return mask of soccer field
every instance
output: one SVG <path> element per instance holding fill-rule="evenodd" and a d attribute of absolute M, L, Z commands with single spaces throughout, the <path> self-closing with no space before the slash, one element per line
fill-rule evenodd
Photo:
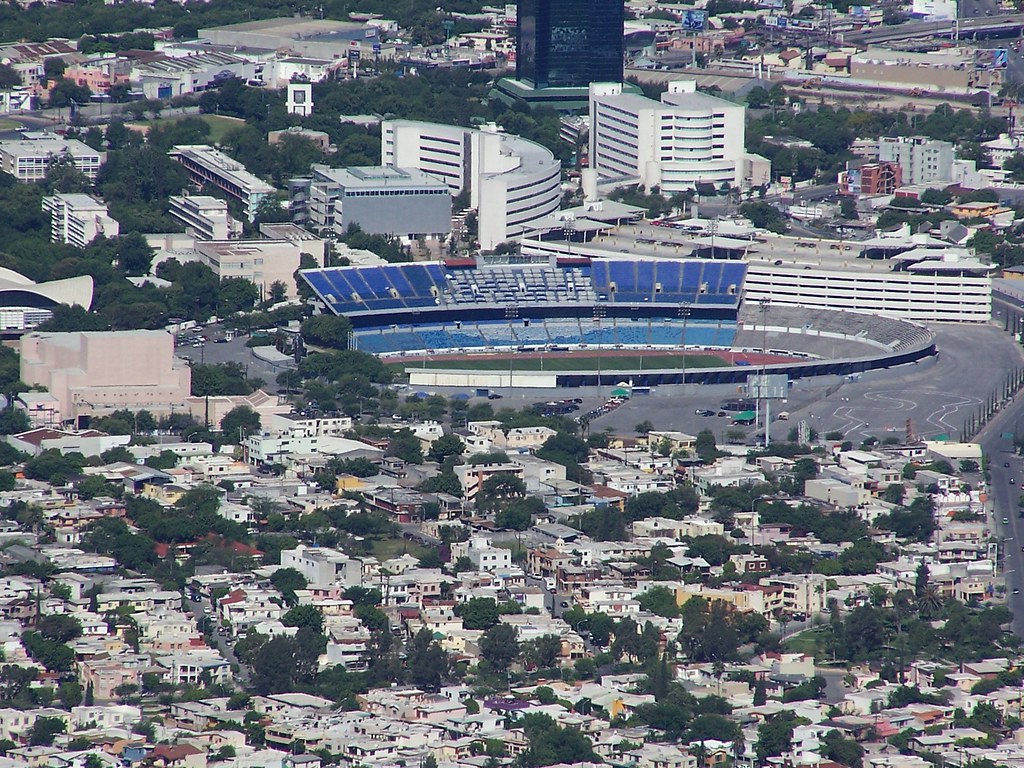
<path fill-rule="evenodd" d="M 455 358 L 434 358 L 419 360 L 388 361 L 388 366 L 400 371 L 410 368 L 493 371 L 528 371 L 602 371 L 673 370 L 719 367 L 729 365 L 721 356 L 702 354 L 652 354 L 578 355 L 553 352 L 548 354 L 531 353 L 527 355 L 503 356 L 462 356 Z"/>

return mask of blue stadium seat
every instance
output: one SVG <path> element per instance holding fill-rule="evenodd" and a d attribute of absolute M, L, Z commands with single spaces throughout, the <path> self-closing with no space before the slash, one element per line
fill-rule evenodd
<path fill-rule="evenodd" d="M 680 346 L 682 342 L 683 330 L 681 325 L 677 327 L 666 324 L 652 324 L 649 336 L 649 343 L 653 345 L 670 346 Z"/>
<path fill-rule="evenodd" d="M 418 293 L 412 286 L 405 274 L 405 270 L 397 266 L 381 267 L 381 272 L 398 294 L 404 297 L 414 296 Z"/>
<path fill-rule="evenodd" d="M 520 342 L 528 344 L 548 344 L 551 340 L 544 323 L 542 320 L 531 321 L 531 326 L 525 326 L 521 325 L 515 327 L 515 335 Z"/>
<path fill-rule="evenodd" d="M 680 291 L 681 269 L 682 265 L 677 262 L 662 262 L 657 265 L 656 276 L 656 282 L 660 284 L 661 288 L 661 294 L 666 294 L 674 296 L 678 295 Z"/>
<path fill-rule="evenodd" d="M 481 334 L 491 344 L 508 346 L 517 342 L 516 338 L 513 334 L 511 326 L 507 323 L 479 323 L 478 327 Z"/>
<path fill-rule="evenodd" d="M 456 346 L 451 336 L 446 330 L 438 328 L 428 329 L 422 328 L 418 330 L 418 334 L 428 349 L 444 349 L 451 348 Z"/>
<path fill-rule="evenodd" d="M 374 293 L 362 276 L 359 269 L 336 273 L 338 277 L 344 277 L 352 287 L 355 292 L 364 300 L 373 296 Z"/>
<path fill-rule="evenodd" d="M 723 291 L 727 291 L 734 286 L 737 294 L 741 292 L 747 269 L 746 263 L 731 263 L 724 266 L 722 285 Z"/>
<path fill-rule="evenodd" d="M 618 343 L 631 346 L 645 346 L 649 344 L 649 337 L 647 323 L 629 323 L 617 325 L 617 333 Z"/>
<path fill-rule="evenodd" d="M 613 261 L 608 265 L 609 269 L 609 277 L 610 281 L 615 283 L 618 292 L 637 292 L 636 263 L 632 261 L 627 261 L 623 262 Z"/>
<path fill-rule="evenodd" d="M 424 265 L 414 264 L 409 264 L 402 267 L 392 267 L 396 274 L 402 276 L 410 286 L 410 293 L 421 296 L 427 296 L 431 295 L 431 289 L 435 284 Z M 399 287 L 394 277 L 391 281 L 396 284 L 396 288 Z"/>
<path fill-rule="evenodd" d="M 563 321 L 546 321 L 545 324 L 548 334 L 552 342 L 558 344 L 578 345 L 581 341 L 581 335 L 578 323 Z"/>
<path fill-rule="evenodd" d="M 374 296 L 378 298 L 391 298 L 391 285 L 380 267 L 368 267 L 357 270 L 355 274 L 362 278 L 369 288 Z"/>
<path fill-rule="evenodd" d="M 334 296 L 334 290 L 327 278 L 322 272 L 309 272 L 303 276 L 316 292 L 324 296 L 328 295 Z"/>
<path fill-rule="evenodd" d="M 651 261 L 639 261 L 636 266 L 637 272 L 637 288 L 638 292 L 649 297 L 653 295 L 654 291 L 655 277 L 655 263 Z"/>
<path fill-rule="evenodd" d="M 729 347 L 733 345 L 737 331 L 737 327 L 735 323 L 730 323 L 724 322 L 719 326 L 716 342 L 716 346 Z"/>
<path fill-rule="evenodd" d="M 691 346 L 715 346 L 716 342 L 717 326 L 688 324 L 686 335 L 686 345 Z"/>
<path fill-rule="evenodd" d="M 614 326 L 610 325 L 606 323 L 599 326 L 593 323 L 583 324 L 582 341 L 589 345 L 613 345 L 617 343 L 617 339 Z"/>
<path fill-rule="evenodd" d="M 721 293 L 720 286 L 723 266 L 721 262 L 709 262 L 705 263 L 702 280 L 706 287 L 705 295 L 716 295 Z"/>

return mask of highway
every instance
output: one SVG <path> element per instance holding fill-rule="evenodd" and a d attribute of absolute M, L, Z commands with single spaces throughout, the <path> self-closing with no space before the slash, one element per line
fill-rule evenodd
<path fill-rule="evenodd" d="M 952 21 L 943 21 L 911 21 L 897 26 L 876 28 L 866 32 L 850 33 L 845 36 L 847 41 L 868 44 L 877 44 L 890 41 L 937 36 L 952 36 Z M 961 39 L 967 39 L 974 35 L 1004 37 L 1017 36 L 1024 27 L 1024 14 L 1014 14 L 961 18 L 959 27 Z M 986 6 L 982 6 L 982 13 L 986 10 L 991 10 Z"/>
<path fill-rule="evenodd" d="M 989 491 L 990 507 L 993 518 L 993 529 L 1004 544 L 1002 565 L 1005 569 L 1008 606 L 1013 613 L 1013 629 L 1019 635 L 1024 635 L 1024 592 L 1014 593 L 1015 589 L 1024 589 L 1024 518 L 1017 514 L 1017 502 L 1021 492 L 1020 483 L 1024 476 L 1024 463 L 1012 450 L 1012 439 L 1001 437 L 1005 433 L 1013 433 L 1019 426 L 1024 430 L 1024 394 L 1000 413 L 978 438 L 984 452 L 990 461 L 991 483 Z M 1009 485 L 1011 477 L 1015 484 Z"/>

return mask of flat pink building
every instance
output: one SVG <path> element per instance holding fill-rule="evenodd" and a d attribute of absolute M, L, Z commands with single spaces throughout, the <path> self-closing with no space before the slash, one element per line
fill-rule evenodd
<path fill-rule="evenodd" d="M 130 81 L 131 62 L 125 59 L 113 58 L 104 58 L 91 60 L 69 66 L 65 72 L 65 78 L 70 80 L 81 86 L 88 86 L 93 93 L 107 93 L 113 85 L 127 85 Z"/>
<path fill-rule="evenodd" d="M 42 385 L 57 400 L 60 422 L 74 421 L 78 423 L 81 417 L 103 415 L 118 409 L 145 410 L 158 414 L 184 410 L 190 393 L 191 371 L 184 361 L 174 358 L 174 339 L 167 331 L 128 331 L 56 333 L 30 333 L 21 338 L 21 378 L 25 383 Z"/>

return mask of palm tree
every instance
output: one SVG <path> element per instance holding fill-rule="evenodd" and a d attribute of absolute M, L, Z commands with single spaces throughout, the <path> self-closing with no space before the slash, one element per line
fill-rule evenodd
<path fill-rule="evenodd" d="M 717 695 L 721 697 L 721 679 L 725 671 L 724 662 L 717 660 L 712 663 L 712 673 L 717 682 Z"/>
<path fill-rule="evenodd" d="M 941 609 L 943 603 L 943 599 L 934 585 L 928 585 L 917 599 L 917 608 L 919 613 L 922 618 L 930 618 Z"/>

